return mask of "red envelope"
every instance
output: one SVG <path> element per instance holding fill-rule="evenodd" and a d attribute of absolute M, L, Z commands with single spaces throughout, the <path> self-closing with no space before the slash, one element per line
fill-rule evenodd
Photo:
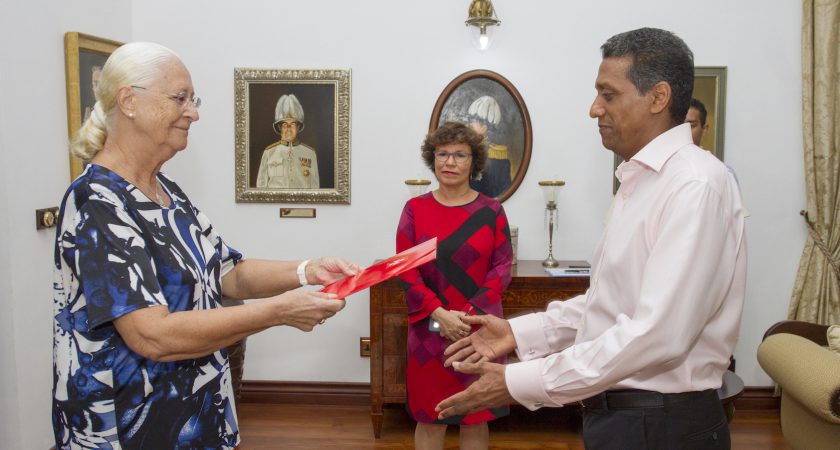
<path fill-rule="evenodd" d="M 333 293 L 342 298 L 391 278 L 409 270 L 436 259 L 437 238 L 433 238 L 387 259 L 383 260 L 364 269 L 354 276 L 342 279 L 323 288 L 321 292 Z"/>

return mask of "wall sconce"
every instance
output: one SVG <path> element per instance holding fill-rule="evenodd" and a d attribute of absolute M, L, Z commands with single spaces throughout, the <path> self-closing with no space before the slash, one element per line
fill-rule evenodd
<path fill-rule="evenodd" d="M 412 198 L 417 196 L 422 195 L 426 192 L 428 188 L 432 181 L 425 179 L 410 179 L 405 181 L 406 185 Z"/>
<path fill-rule="evenodd" d="M 556 230 L 557 224 L 557 209 L 556 198 L 559 188 L 565 185 L 565 182 L 560 180 L 554 180 L 550 181 L 539 181 L 538 183 L 542 189 L 545 203 L 545 221 L 549 234 L 549 240 L 548 257 L 541 262 L 544 267 L 555 267 L 559 266 L 559 262 L 553 258 L 553 235 Z"/>
<path fill-rule="evenodd" d="M 464 24 L 469 27 L 469 32 L 474 43 L 480 51 L 484 51 L 489 48 L 492 39 L 493 31 L 493 27 L 498 26 L 502 23 L 497 17 L 493 6 L 491 0 L 472 0 L 469 7 L 468 14 L 468 18 Z"/>

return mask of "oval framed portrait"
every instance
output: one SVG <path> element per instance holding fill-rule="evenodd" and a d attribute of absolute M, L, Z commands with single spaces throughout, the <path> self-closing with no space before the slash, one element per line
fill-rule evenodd
<path fill-rule="evenodd" d="M 486 138 L 488 145 L 488 158 L 487 163 L 479 178 L 469 181 L 472 188 L 501 202 L 509 198 L 520 185 L 527 171 L 530 162 L 532 143 L 532 130 L 529 114 L 524 101 L 511 82 L 499 74 L 488 70 L 473 70 L 460 75 L 447 85 L 439 97 L 434 107 L 429 127 L 430 132 L 434 130 L 441 124 L 448 121 L 460 121 L 468 124 Z"/>

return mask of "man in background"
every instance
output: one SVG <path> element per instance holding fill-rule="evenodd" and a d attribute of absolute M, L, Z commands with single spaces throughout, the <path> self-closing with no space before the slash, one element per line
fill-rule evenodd
<path fill-rule="evenodd" d="M 685 122 L 690 124 L 693 143 L 699 147 L 702 139 L 711 125 L 706 123 L 707 113 L 705 105 L 699 100 L 695 98 L 692 98 L 689 105 L 689 109 L 686 115 Z"/>
<path fill-rule="evenodd" d="M 587 449 L 623 449 L 730 448 L 728 424 L 717 393 L 738 337 L 746 279 L 746 250 L 743 209 L 735 178 L 716 157 L 692 144 L 691 127 L 685 123 L 694 81 L 693 54 L 680 38 L 665 30 L 643 28 L 612 36 L 601 48 L 603 57 L 595 84 L 596 96 L 589 113 L 597 122 L 603 145 L 624 160 L 615 173 L 621 182 L 599 245 L 594 252 L 590 288 L 582 296 L 550 303 L 546 311 L 506 320 L 484 315 L 460 318 L 467 324 L 482 326 L 477 332 L 452 344 L 446 351 L 458 371 L 482 375 L 469 388 L 441 402 L 437 407 L 440 419 L 517 401 L 531 410 L 580 402 L 583 407 L 583 438 Z M 521 362 L 505 365 L 488 362 L 515 349 Z"/>

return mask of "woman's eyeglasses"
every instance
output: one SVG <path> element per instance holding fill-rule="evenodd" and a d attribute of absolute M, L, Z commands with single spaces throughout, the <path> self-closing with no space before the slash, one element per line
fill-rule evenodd
<path fill-rule="evenodd" d="M 472 153 L 456 152 L 451 153 L 444 151 L 436 151 L 434 153 L 435 159 L 439 162 L 445 162 L 451 157 L 459 164 L 464 162 L 472 156 Z"/>
<path fill-rule="evenodd" d="M 199 109 L 202 103 L 201 98 L 196 96 L 190 96 L 184 92 L 176 94 L 172 94 L 148 89 L 148 88 L 140 86 L 132 85 L 131 88 L 157 93 L 163 95 L 172 100 L 182 109 L 186 109 L 188 104 L 191 104 L 195 109 Z"/>

